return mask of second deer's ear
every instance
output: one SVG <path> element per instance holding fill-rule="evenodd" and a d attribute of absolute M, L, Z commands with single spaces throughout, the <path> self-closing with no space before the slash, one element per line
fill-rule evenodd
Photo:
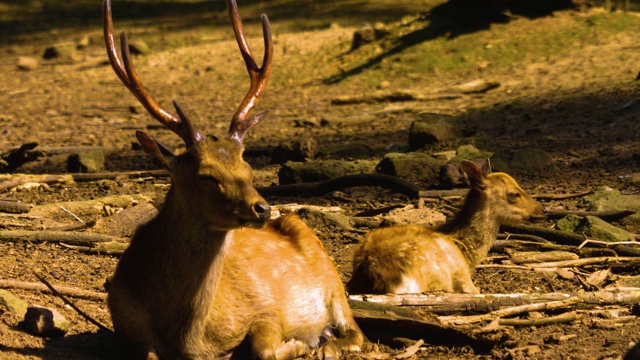
<path fill-rule="evenodd" d="M 483 189 L 485 186 L 485 180 L 484 169 L 482 169 L 472 162 L 471 161 L 463 160 L 460 164 L 468 179 L 471 186 L 472 187 Z"/>
<path fill-rule="evenodd" d="M 172 160 L 175 158 L 175 154 L 174 154 L 172 149 L 154 139 L 147 134 L 140 131 L 136 131 L 136 136 L 141 145 L 143 150 L 154 157 L 154 162 L 159 165 L 168 169 L 170 169 Z"/>

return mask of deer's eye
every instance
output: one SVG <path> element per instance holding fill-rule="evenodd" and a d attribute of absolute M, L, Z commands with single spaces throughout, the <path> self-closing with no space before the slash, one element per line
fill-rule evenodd
<path fill-rule="evenodd" d="M 521 198 L 521 194 L 517 192 L 512 192 L 507 194 L 509 201 L 516 201 Z"/>
<path fill-rule="evenodd" d="M 216 178 L 210 175 L 199 175 L 199 179 L 203 181 L 209 182 L 213 184 L 219 184 L 219 180 Z"/>

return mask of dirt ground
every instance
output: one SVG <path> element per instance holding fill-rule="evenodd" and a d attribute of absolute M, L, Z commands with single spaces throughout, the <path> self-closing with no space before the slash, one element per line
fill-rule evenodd
<path fill-rule="evenodd" d="M 456 72 L 445 77 L 432 74 L 409 74 L 403 79 L 384 78 L 385 68 L 402 67 L 404 63 L 387 59 L 362 70 L 381 72 L 380 82 L 368 83 L 349 71 L 351 36 L 356 28 L 335 25 L 315 30 L 295 32 L 276 32 L 274 69 L 268 91 L 259 107 L 272 109 L 271 115 L 246 138 L 247 160 L 254 167 L 256 187 L 277 184 L 278 165 L 269 164 L 269 149 L 305 136 L 314 136 L 320 150 L 343 144 L 363 144 L 373 149 L 372 159 L 380 159 L 387 149 L 406 144 L 409 126 L 419 111 L 434 111 L 453 114 L 468 134 L 484 133 L 485 142 L 474 140 L 476 146 L 494 151 L 523 148 L 540 148 L 553 156 L 554 166 L 544 171 L 511 173 L 529 194 L 572 194 L 605 186 L 636 193 L 638 184 L 629 181 L 640 163 L 640 82 L 634 80 L 640 70 L 638 32 L 621 32 L 596 45 L 579 47 L 566 57 L 544 58 L 521 65 Z M 169 131 L 159 128 L 121 84 L 106 62 L 99 25 L 86 29 L 78 28 L 0 43 L 0 93 L 4 101 L 0 114 L 0 153 L 34 140 L 44 149 L 75 146 L 115 148 L 106 160 L 105 172 L 156 169 L 148 156 L 135 149 L 135 130 L 144 130 L 165 143 L 178 146 L 180 140 Z M 116 18 L 116 31 L 128 27 L 134 34 L 161 33 L 157 48 L 135 60 L 139 74 L 156 99 L 169 108 L 171 99 L 180 99 L 203 132 L 224 135 L 230 118 L 248 86 L 248 80 L 229 27 L 221 26 L 205 37 L 198 31 L 169 22 L 120 23 Z M 638 320 L 605 329 L 592 326 L 589 315 L 570 324 L 513 328 L 509 340 L 484 353 L 467 346 L 430 345 L 427 333 L 426 344 L 414 359 L 619 359 L 640 337 Z M 115 268 L 118 257 L 83 254 L 52 243 L 0 242 L 0 278 L 37 283 L 31 269 L 40 268 L 55 285 L 104 292 L 103 283 Z M 113 344 L 112 336 L 97 330 L 55 296 L 27 290 L 9 289 L 29 303 L 55 307 L 72 323 L 65 338 L 38 338 L 13 325 L 6 313 L 0 323 L 0 359 L 106 359 Z M 4 193 L 2 197 L 34 205 L 92 199 L 108 195 L 143 194 L 160 204 L 168 188 L 168 178 L 111 180 L 21 188 Z M 483 293 L 526 293 L 571 292 L 584 289 L 577 277 L 569 280 L 556 275 L 500 269 L 477 270 L 473 279 Z M 432 92 L 478 78 L 501 83 L 499 88 L 483 93 L 433 101 L 331 105 L 335 96 L 403 88 Z M 266 198 L 272 205 L 292 203 L 342 207 L 347 215 L 395 204 L 418 204 L 415 200 L 379 188 L 354 188 L 319 197 L 277 196 Z M 348 279 L 358 233 L 320 227 L 314 229 L 325 244 L 344 279 Z M 72 59 L 41 60 L 38 68 L 29 72 L 16 69 L 18 56 L 40 57 L 48 42 L 75 41 L 86 35 L 91 42 Z M 586 16 L 583 12 L 568 11 L 535 19 L 513 18 L 511 25 L 515 32 L 523 23 L 541 28 Z M 15 173 L 65 173 L 65 161 L 55 156 L 22 166 Z M 43 230 L 44 220 L 4 215 L 0 219 L 2 230 Z M 105 302 L 76 299 L 76 304 L 102 324 L 111 325 Z M 543 206 L 556 209 L 577 209 L 578 199 L 544 201 Z M 260 54 L 259 29 L 254 21 L 247 25 L 251 43 Z M 638 232 L 638 224 L 623 221 L 615 224 L 632 232 Z M 448 149 L 473 140 L 461 138 L 440 148 Z M 55 219 L 60 226 L 74 224 L 75 218 Z M 558 343 L 550 340 L 558 335 L 576 335 Z M 403 351 L 382 346 L 380 351 L 396 355 Z M 635 269 L 626 269 L 619 277 L 636 276 Z M 425 190 L 432 184 L 418 183 Z M 537 225 L 551 227 L 552 221 Z"/>

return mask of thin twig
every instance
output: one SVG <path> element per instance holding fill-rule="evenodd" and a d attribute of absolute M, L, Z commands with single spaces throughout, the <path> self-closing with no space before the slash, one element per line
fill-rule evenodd
<path fill-rule="evenodd" d="M 72 212 L 64 207 L 60 205 L 58 207 L 69 214 L 73 217 L 78 221 L 83 224 L 84 224 L 84 221 Z"/>
<path fill-rule="evenodd" d="M 93 324 L 102 330 L 108 332 L 113 333 L 113 331 L 97 321 L 80 309 L 72 302 L 54 288 L 46 279 L 40 272 L 39 270 L 33 270 L 33 273 L 42 283 L 46 285 L 53 294 L 61 299 L 64 303 L 68 305 L 89 322 Z"/>

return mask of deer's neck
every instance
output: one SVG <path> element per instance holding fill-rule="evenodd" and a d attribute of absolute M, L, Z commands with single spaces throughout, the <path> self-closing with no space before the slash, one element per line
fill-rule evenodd
<path fill-rule="evenodd" d="M 149 225 L 155 227 L 158 253 L 163 263 L 156 277 L 162 282 L 169 299 L 164 305 L 167 311 L 172 311 L 178 315 L 173 318 L 183 320 L 181 336 L 187 336 L 201 334 L 203 330 L 221 278 L 225 252 L 232 240 L 233 231 L 215 231 L 198 220 L 199 218 L 188 205 L 180 202 L 170 190 L 163 207 L 159 214 Z"/>
<path fill-rule="evenodd" d="M 450 221 L 438 228 L 439 232 L 449 235 L 459 241 L 459 246 L 467 261 L 470 269 L 474 269 L 487 255 L 497 235 L 500 224 L 493 214 L 490 204 L 485 194 L 476 189 L 471 189 L 460 212 Z"/>

